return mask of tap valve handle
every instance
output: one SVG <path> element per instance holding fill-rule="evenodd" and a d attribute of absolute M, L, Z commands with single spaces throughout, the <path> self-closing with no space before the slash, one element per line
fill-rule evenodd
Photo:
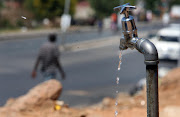
<path fill-rule="evenodd" d="M 128 18 L 129 16 L 129 11 L 134 10 L 132 9 L 136 9 L 136 7 L 135 6 L 131 6 L 130 3 L 126 3 L 126 4 L 120 6 L 114 7 L 114 11 L 120 11 L 120 14 L 125 14 L 125 17 Z"/>

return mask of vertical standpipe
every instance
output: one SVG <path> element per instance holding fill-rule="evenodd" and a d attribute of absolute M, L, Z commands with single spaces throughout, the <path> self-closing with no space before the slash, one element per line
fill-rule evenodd
<path fill-rule="evenodd" d="M 158 98 L 158 65 L 147 65 L 146 68 L 146 83 L 147 87 L 146 85 L 147 91 L 147 117 L 159 117 L 159 107 L 158 103 L 159 105 Z"/>
<path fill-rule="evenodd" d="M 137 43 L 137 50 L 143 54 L 145 59 L 146 69 L 146 81 L 147 99 L 147 117 L 159 117 L 159 106 L 158 89 L 158 64 L 159 62 L 158 57 L 158 53 L 156 48 L 153 43 L 148 40 L 143 39 L 139 39 Z"/>

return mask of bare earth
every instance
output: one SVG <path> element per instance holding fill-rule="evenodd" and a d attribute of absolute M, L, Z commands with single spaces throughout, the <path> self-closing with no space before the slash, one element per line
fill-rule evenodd
<path fill-rule="evenodd" d="M 141 92 L 133 97 L 131 97 L 127 94 L 119 94 L 116 99 L 115 99 L 109 98 L 108 97 L 103 99 L 101 103 L 89 107 L 78 109 L 80 108 L 68 108 L 66 104 L 63 105 L 59 110 L 55 109 L 54 110 L 55 104 L 55 102 L 58 97 L 57 95 L 60 95 L 62 88 L 61 84 L 57 81 L 53 80 L 54 81 L 48 81 L 48 83 L 44 84 L 39 84 L 41 85 L 34 88 L 24 96 L 22 96 L 16 99 L 11 99 L 7 102 L 5 106 L 0 108 L 0 117 L 113 117 L 116 109 L 117 111 L 118 109 L 118 116 L 116 117 L 146 117 L 146 91 L 145 89 Z M 178 117 L 180 114 L 180 68 L 178 68 L 171 71 L 163 78 L 159 79 L 159 105 L 160 117 Z M 115 103 L 117 99 L 118 103 L 118 105 L 119 106 L 115 107 Z M 41 87 L 41 86 L 44 87 L 44 92 Z M 48 90 L 52 90 L 50 92 L 46 91 Z M 53 88 L 55 89 L 50 89 Z M 49 93 L 52 92 L 54 93 Z"/>

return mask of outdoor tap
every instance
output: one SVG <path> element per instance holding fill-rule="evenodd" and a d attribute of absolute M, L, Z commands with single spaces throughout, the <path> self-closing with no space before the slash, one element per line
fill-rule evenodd
<path fill-rule="evenodd" d="M 140 53 L 144 54 L 145 58 L 145 63 L 150 64 L 157 64 L 159 62 L 158 57 L 157 49 L 156 48 L 153 43 L 148 40 L 144 39 L 138 37 L 136 25 L 134 20 L 133 16 L 129 15 L 129 11 L 130 11 L 137 8 L 134 6 L 132 6 L 128 3 L 125 4 L 114 8 L 115 11 L 120 11 L 120 14 L 124 14 L 124 16 L 121 21 L 122 23 L 122 31 L 123 35 L 120 39 L 120 47 L 119 45 L 120 50 L 125 50 L 129 48 L 132 49 L 137 49 Z"/>
<path fill-rule="evenodd" d="M 159 117 L 159 110 L 158 85 L 158 62 L 159 64 L 158 54 L 157 50 L 153 43 L 146 39 L 143 39 L 138 37 L 136 25 L 134 20 L 133 16 L 129 15 L 129 11 L 130 11 L 137 8 L 135 6 L 131 6 L 128 2 L 127 4 L 122 5 L 114 8 L 115 11 L 120 11 L 120 14 L 124 14 L 125 15 L 122 19 L 122 31 L 123 35 L 120 39 L 120 44 L 119 49 L 121 50 L 125 50 L 129 48 L 134 49 L 134 48 L 144 55 L 146 67 L 146 81 L 147 99 L 147 117 Z"/>
<path fill-rule="evenodd" d="M 128 48 L 134 49 L 136 47 L 136 43 L 138 39 L 137 29 L 136 26 L 133 16 L 129 15 L 129 11 L 134 10 L 132 9 L 136 9 L 136 7 L 135 6 L 131 6 L 128 2 L 127 4 L 122 5 L 114 8 L 115 11 L 120 11 L 120 14 L 124 14 L 125 18 L 124 16 L 121 21 L 122 23 L 122 29 L 123 35 L 120 40 L 120 44 L 119 48 L 122 50 L 124 50 Z"/>

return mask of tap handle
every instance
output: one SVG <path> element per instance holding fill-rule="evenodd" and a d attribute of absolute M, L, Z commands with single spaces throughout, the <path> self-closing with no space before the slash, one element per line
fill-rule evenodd
<path fill-rule="evenodd" d="M 120 11 L 120 14 L 125 14 L 125 17 L 128 18 L 129 16 L 129 11 L 134 10 L 132 9 L 136 9 L 136 7 L 135 6 L 131 6 L 130 3 L 126 3 L 126 4 L 120 6 L 114 7 L 114 11 Z"/>

